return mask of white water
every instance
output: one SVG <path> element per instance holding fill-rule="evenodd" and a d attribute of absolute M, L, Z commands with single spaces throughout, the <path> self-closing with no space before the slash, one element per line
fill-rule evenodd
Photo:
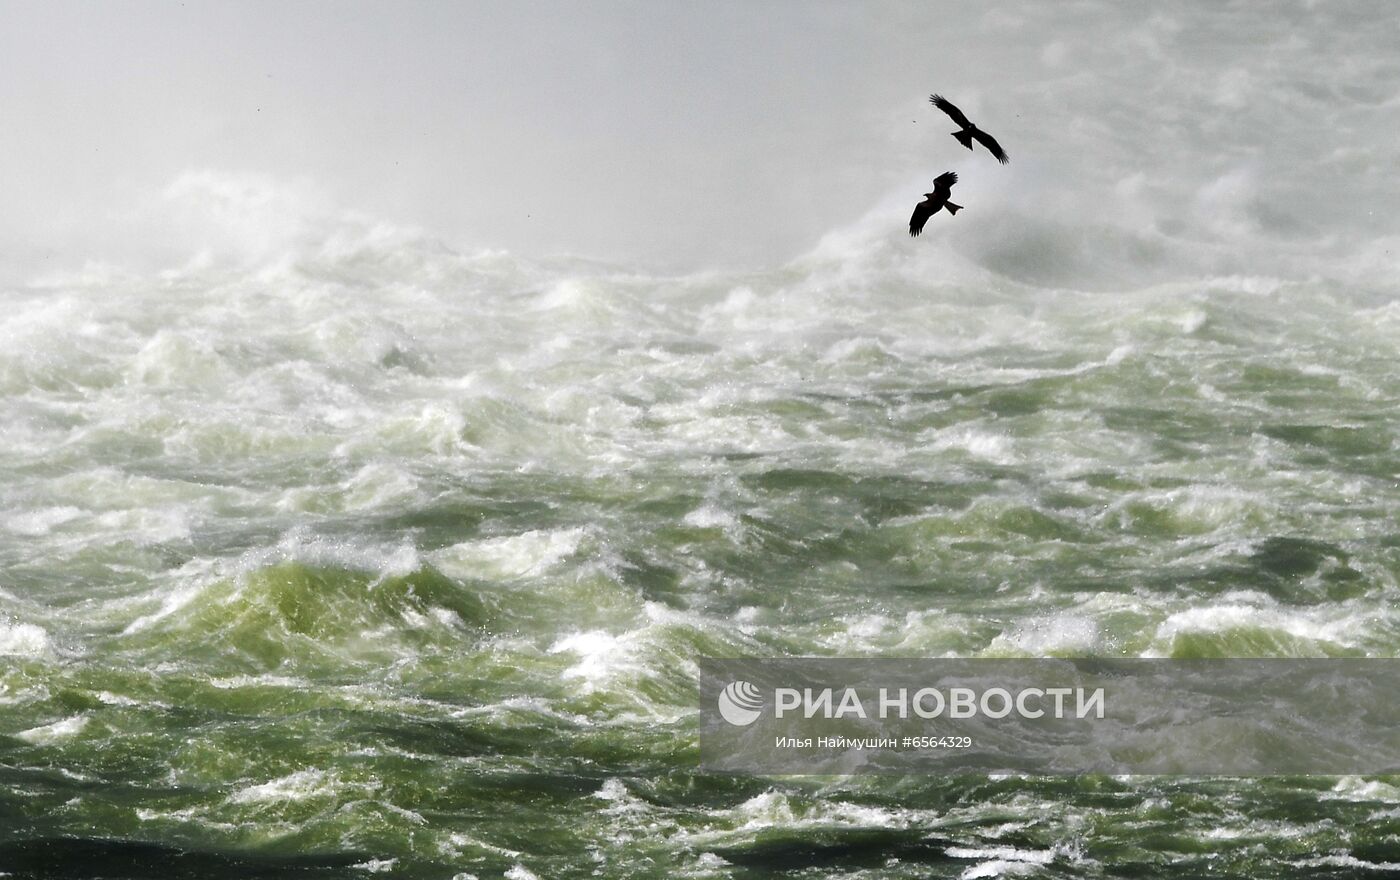
<path fill-rule="evenodd" d="M 675 177 L 676 167 L 612 167 L 567 191 L 552 223 L 612 232 L 531 239 L 512 221 L 495 242 L 474 206 L 443 223 L 387 206 L 382 184 L 351 185 L 351 161 L 304 182 L 274 162 L 141 164 L 146 182 L 112 209 L 122 228 L 93 236 L 91 216 L 58 237 L 58 256 L 16 260 L 0 293 L 0 707 L 29 767 L 60 765 L 85 778 L 129 782 L 103 762 L 133 742 L 196 800 L 142 804 L 142 839 L 185 839 L 196 826 L 211 847 L 276 839 L 303 824 L 313 842 L 375 840 L 382 858 L 360 864 L 394 872 L 434 857 L 488 876 L 552 876 L 520 835 L 577 835 L 625 874 L 661 822 L 695 876 L 723 876 L 725 858 L 705 850 L 762 844 L 764 834 L 949 828 L 967 845 L 946 850 L 965 877 L 1027 874 L 1100 863 L 1079 855 L 1086 819 L 1105 813 L 1059 792 L 1021 792 L 1014 780 L 961 800 L 871 782 L 802 794 L 723 790 L 701 807 L 646 799 L 656 781 L 631 771 L 690 758 L 676 755 L 676 727 L 693 713 L 693 658 L 706 654 L 1394 656 L 1400 637 L 1394 538 L 1397 402 L 1398 20 L 1381 4 L 1134 6 L 1127 3 L 979 8 L 948 54 L 898 52 L 868 106 L 843 92 L 822 131 L 869 126 L 855 139 L 754 158 L 719 131 L 708 149 L 780 184 L 686 182 L 706 205 L 685 248 L 651 232 L 664 192 L 578 209 L 615 175 L 633 182 Z M 501 824 L 420 809 L 446 776 L 470 788 L 480 761 L 512 761 L 515 737 L 549 732 L 560 761 L 596 762 L 608 780 L 582 809 L 570 790 L 504 812 Z M 1229 790 L 1231 834 L 1345 848 L 1347 818 L 1261 820 L 1249 785 Z M 961 149 L 923 98 L 935 88 L 956 101 L 1008 146 L 1006 168 Z M 911 241 L 904 230 L 910 208 L 933 174 L 958 170 L 961 212 Z M 501 745 L 504 758 L 434 754 L 429 722 L 462 725 Z M 75 793 L 44 833 L 101 832 L 108 817 L 100 790 Z M 1324 790 L 1317 801 L 1385 810 L 1392 787 L 1359 781 Z M 1132 840 L 1153 799 L 1127 795 L 1099 839 Z M 431 162 L 415 170 L 450 200 L 472 202 L 471 176 Z M 1224 824 L 1210 810 L 1153 815 L 1173 832 L 1208 840 Z M 633 238 L 642 254 L 607 262 L 545 254 Z M 353 743 L 314 726 L 340 710 L 379 724 Z M 908 9 L 859 33 L 898 27 L 908 48 L 937 30 Z M 172 710 L 206 712 L 223 720 L 190 734 Z M 833 189 L 789 229 L 786 218 L 828 184 Z M 258 737 L 296 721 L 279 751 Z M 493 817 L 504 786 L 475 792 Z"/>

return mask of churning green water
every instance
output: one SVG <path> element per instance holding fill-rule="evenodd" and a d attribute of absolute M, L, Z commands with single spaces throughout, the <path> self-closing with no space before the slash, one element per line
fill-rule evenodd
<path fill-rule="evenodd" d="M 1074 3 L 466 4 L 9 4 L 3 11 L 0 260 L 0 878 L 394 878 L 430 880 L 1400 877 L 1400 777 L 721 776 L 699 772 L 699 657 L 1397 657 L 1400 649 L 1400 14 L 1376 0 Z M 962 149 L 924 96 L 937 89 L 998 137 L 1013 163 Z M 908 238 L 908 215 L 933 176 L 954 169 L 963 210 Z M 690 275 L 534 255 L 593 241 L 646 260 L 693 258 Z M 519 251 L 470 252 L 472 229 Z M 317 191 L 376 219 L 317 208 Z M 726 254 L 756 255 L 749 273 L 719 268 Z M 829 230 L 796 260 L 794 240 Z M 433 226 L 410 233 L 379 214 Z"/>
<path fill-rule="evenodd" d="M 427 241 L 370 230 L 257 271 L 207 265 L 147 278 L 96 271 L 8 292 L 0 331 L 0 480 L 0 870 L 19 876 L 635 877 L 1348 876 L 1400 865 L 1400 791 L 1392 778 L 1257 779 L 936 777 L 738 778 L 697 773 L 697 656 L 1219 657 L 1393 656 L 1398 650 L 1400 307 L 1360 287 L 1237 276 L 1110 294 L 1027 287 L 965 267 L 957 281 L 820 254 L 768 274 L 658 278 L 589 265 L 459 256 Z"/>

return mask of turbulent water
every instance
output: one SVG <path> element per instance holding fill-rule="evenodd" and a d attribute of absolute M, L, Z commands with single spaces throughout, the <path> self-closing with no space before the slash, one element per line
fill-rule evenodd
<path fill-rule="evenodd" d="M 0 871 L 20 876 L 676 877 L 1355 876 L 1400 869 L 1400 779 L 1381 776 L 1242 779 L 968 776 L 749 778 L 698 773 L 696 659 L 705 656 L 1014 657 L 1391 657 L 1400 652 L 1400 368 L 1393 145 L 1356 135 L 1400 107 L 1388 31 L 1341 9 L 1327 38 L 1296 29 L 1297 19 L 1227 15 L 1190 28 L 1153 18 L 1120 45 L 1046 44 L 1050 79 L 1025 85 L 1073 113 L 1102 82 L 1074 72 L 1077 60 L 1116 50 L 1122 76 L 1154 97 L 1140 104 L 1127 87 L 1044 137 L 1097 152 L 1085 175 L 1116 199 L 1065 221 L 984 203 L 908 242 L 906 191 L 802 257 L 767 271 L 662 275 L 591 262 L 452 250 L 431 237 L 356 218 L 318 218 L 277 238 L 157 273 L 102 266 L 48 275 L 0 293 Z M 268 227 L 256 181 L 195 173 L 170 192 L 228 220 L 229 204 L 257 207 L 239 229 Z M 1172 88 L 1251 118 L 1255 133 L 1194 117 L 1159 100 Z M 1328 127 L 1285 133 L 1266 96 L 1327 116 Z M 1008 120 L 1012 168 L 1036 167 L 1035 151 Z M 1034 197 L 1066 186 L 1047 171 Z"/>
<path fill-rule="evenodd" d="M 1338 284 L 1231 277 L 1110 294 L 1028 288 L 966 270 L 968 282 L 936 282 L 876 249 L 857 260 L 835 246 L 774 273 L 658 279 L 590 265 L 531 263 L 499 255 L 460 256 L 422 239 L 369 228 L 255 272 L 205 266 L 142 279 L 92 273 L 12 292 L 3 324 L 4 474 L 0 792 L 0 865 L 80 876 L 93 865 L 167 863 L 194 876 L 387 870 L 402 876 L 739 876 L 788 870 L 802 876 L 1071 876 L 1159 870 L 1329 873 L 1400 860 L 1393 779 L 1245 780 L 944 778 L 748 779 L 697 774 L 695 660 L 698 656 L 1392 656 L 1400 642 L 1395 529 L 1400 305 Z"/>

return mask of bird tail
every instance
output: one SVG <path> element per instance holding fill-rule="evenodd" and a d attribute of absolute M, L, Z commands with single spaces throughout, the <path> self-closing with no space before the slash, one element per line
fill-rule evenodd
<path fill-rule="evenodd" d="M 960 130 L 951 134 L 967 149 L 972 150 L 973 135 L 971 131 L 967 130 Z"/>
<path fill-rule="evenodd" d="M 945 208 L 949 213 L 954 215 L 964 207 L 950 202 L 945 202 Z"/>

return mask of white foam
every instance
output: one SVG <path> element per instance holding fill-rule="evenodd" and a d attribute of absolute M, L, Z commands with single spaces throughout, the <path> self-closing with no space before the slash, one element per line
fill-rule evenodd
<path fill-rule="evenodd" d="M 1352 870 L 1384 872 L 1393 875 L 1400 870 L 1400 862 L 1371 862 L 1363 860 L 1349 854 L 1330 854 L 1297 860 L 1296 865 L 1308 867 L 1322 867 L 1343 868 Z"/>
<path fill-rule="evenodd" d="M 1133 354 L 1135 350 L 1133 345 L 1117 345 L 1106 357 L 1103 363 L 1107 366 L 1116 366 L 1124 362 L 1127 358 Z"/>
<path fill-rule="evenodd" d="M 1018 460 L 1012 439 L 1001 433 L 970 427 L 957 427 L 938 432 L 934 439 L 934 447 L 938 449 L 954 449 L 964 451 L 975 457 L 999 464 L 1013 464 Z"/>
<path fill-rule="evenodd" d="M 631 632 L 617 635 L 598 630 L 572 633 L 557 640 L 548 649 L 550 654 L 569 653 L 578 657 L 578 661 L 563 672 L 565 679 L 579 679 L 586 694 L 605 688 L 616 677 L 626 672 L 634 672 L 640 669 L 636 654 L 637 636 Z"/>
<path fill-rule="evenodd" d="M 453 831 L 448 834 L 439 847 L 442 852 L 450 857 L 461 857 L 463 847 L 471 847 L 508 858 L 517 859 L 521 856 L 522 852 L 484 842 L 465 832 Z"/>
<path fill-rule="evenodd" d="M 145 546 L 173 542 L 187 539 L 191 532 L 191 510 L 187 507 L 169 505 L 160 507 L 109 511 L 95 518 L 95 524 L 111 532 L 119 532 L 135 543 Z"/>
<path fill-rule="evenodd" d="M 159 701 L 144 701 L 106 691 L 102 691 L 96 694 L 97 698 L 106 705 L 125 707 L 135 707 L 146 706 L 168 708 L 170 704 Z"/>
<path fill-rule="evenodd" d="M 1080 654 L 1092 652 L 1100 646 L 1102 638 L 1100 626 L 1096 618 L 1074 611 L 1067 611 L 1048 616 L 1040 616 L 1016 624 L 1014 628 L 997 636 L 987 649 L 989 654 L 1009 653 L 1037 657 L 1059 654 Z"/>
<path fill-rule="evenodd" d="M 972 847 L 965 846 L 950 846 L 944 851 L 949 857 L 964 859 L 994 859 L 1003 861 L 1042 865 L 1051 863 L 1057 855 L 1054 849 L 1040 850 L 1025 850 L 1010 846 Z"/>
<path fill-rule="evenodd" d="M 822 801 L 800 810 L 795 809 L 785 793 L 768 791 L 746 800 L 732 810 L 732 817 L 740 822 L 735 830 L 749 832 L 771 828 L 836 827 L 906 828 L 919 818 L 914 812 L 890 810 L 883 808 L 837 801 Z"/>
<path fill-rule="evenodd" d="M 419 494 L 418 481 L 412 474 L 392 464 L 382 463 L 367 464 L 343 484 L 346 508 L 350 510 L 371 510 L 383 507 L 402 505 L 415 499 Z"/>
<path fill-rule="evenodd" d="M 451 576 L 467 578 L 482 577 L 513 577 L 536 576 L 549 571 L 579 551 L 587 533 L 583 527 L 553 530 L 532 530 L 516 535 L 482 539 L 460 543 L 436 552 L 430 558 L 441 571 Z"/>
<path fill-rule="evenodd" d="M 606 780 L 598 792 L 595 792 L 594 797 L 607 801 L 621 801 L 631 797 L 621 779 L 611 778 Z"/>
<path fill-rule="evenodd" d="M 230 796 L 229 801 L 237 804 L 287 801 L 302 801 L 314 798 L 333 797 L 339 787 L 339 781 L 334 773 L 308 768 L 264 783 L 246 786 L 238 789 Z"/>
<path fill-rule="evenodd" d="M 1034 863 L 1001 859 L 993 859 L 976 864 L 967 868 L 959 875 L 962 880 L 973 880 L 979 878 L 1022 876 L 1037 872 L 1038 866 Z"/>
<path fill-rule="evenodd" d="M 42 658 L 52 656 L 53 648 L 48 633 L 39 625 L 24 623 L 8 623 L 0 622 L 0 655 Z"/>
<path fill-rule="evenodd" d="M 728 531 L 736 530 L 739 525 L 739 520 L 733 513 L 714 504 L 707 503 L 688 512 L 682 520 L 684 524 L 697 528 L 716 528 Z"/>
<path fill-rule="evenodd" d="M 354 864 L 350 867 L 370 873 L 387 873 L 392 872 L 397 865 L 399 860 L 396 858 L 382 859 L 375 858 L 364 862 Z"/>
<path fill-rule="evenodd" d="M 80 518 L 85 513 L 82 509 L 71 506 L 56 506 L 12 513 L 5 517 L 4 522 L 5 528 L 16 534 L 29 537 L 37 537 L 49 534 L 56 527 Z"/>
<path fill-rule="evenodd" d="M 163 329 L 157 332 L 136 355 L 126 372 L 128 382 L 159 387 L 183 386 L 192 387 L 210 387 L 228 382 L 231 374 L 222 357 L 204 340 L 173 331 Z"/>
<path fill-rule="evenodd" d="M 1345 647 L 1355 646 L 1358 637 L 1366 633 L 1369 614 L 1344 608 L 1289 609 L 1267 605 L 1233 602 L 1227 600 L 1213 605 L 1182 610 L 1171 614 L 1158 625 L 1150 648 L 1142 654 L 1146 657 L 1163 656 L 1177 636 L 1192 633 L 1224 633 L 1236 630 L 1268 630 L 1306 641 L 1325 643 Z"/>
<path fill-rule="evenodd" d="M 1332 800 L 1363 801 L 1377 801 L 1385 803 L 1392 803 L 1400 801 L 1400 788 L 1378 780 L 1368 780 L 1353 776 L 1347 776 L 1338 780 L 1329 792 L 1323 795 L 1323 799 Z"/>
<path fill-rule="evenodd" d="M 77 715 L 45 725 L 25 730 L 13 735 L 17 738 L 36 745 L 46 745 L 74 737 L 82 733 L 89 723 L 89 717 L 81 715 Z"/>

